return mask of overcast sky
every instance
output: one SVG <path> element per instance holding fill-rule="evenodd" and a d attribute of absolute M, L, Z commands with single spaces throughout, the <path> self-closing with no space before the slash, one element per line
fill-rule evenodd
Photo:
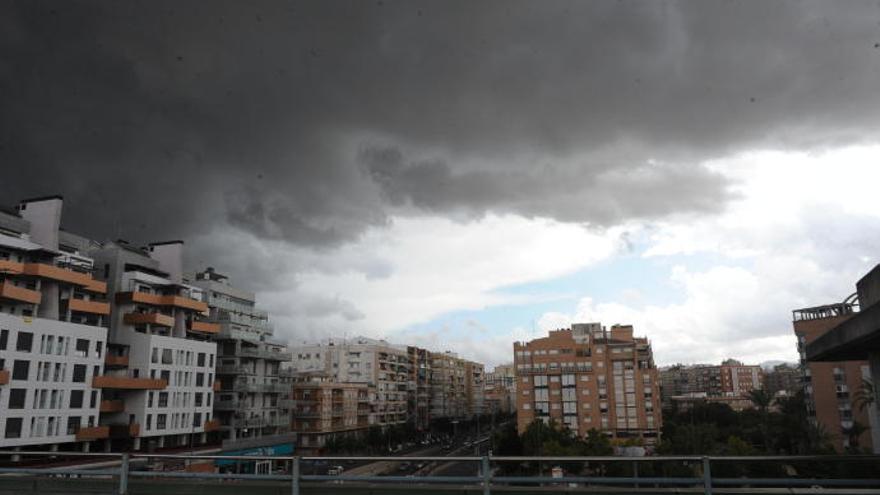
<path fill-rule="evenodd" d="M 328 336 L 366 335 L 458 353 L 493 365 L 512 359 L 512 343 L 576 321 L 633 324 L 653 341 L 658 363 L 797 359 L 790 319 L 794 308 L 841 301 L 854 290 L 854 282 L 880 259 L 880 203 L 876 199 L 880 150 L 880 2 L 780 2 L 394 1 L 234 2 L 59 2 L 0 0 L 0 199 L 9 206 L 30 195 L 61 194 L 65 197 L 64 227 L 101 239 L 125 238 L 134 243 L 185 238 L 189 267 L 213 266 L 256 293 L 283 337 L 295 343 Z"/>

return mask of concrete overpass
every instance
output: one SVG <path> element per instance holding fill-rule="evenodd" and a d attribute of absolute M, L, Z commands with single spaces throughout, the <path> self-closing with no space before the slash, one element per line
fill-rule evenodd
<path fill-rule="evenodd" d="M 880 418 L 880 382 L 880 266 L 879 264 L 855 284 L 861 311 L 806 346 L 806 357 L 808 361 L 834 361 L 867 360 L 870 366 L 871 380 L 874 386 L 874 401 L 870 406 L 873 410 L 874 418 Z M 872 428 L 872 440 L 874 453 L 880 453 L 880 428 Z"/>

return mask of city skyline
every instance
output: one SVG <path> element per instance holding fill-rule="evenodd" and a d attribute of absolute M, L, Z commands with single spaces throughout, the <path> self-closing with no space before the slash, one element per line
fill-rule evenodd
<path fill-rule="evenodd" d="M 329 334 L 379 338 L 428 348 L 438 341 L 467 358 L 491 366 L 508 362 L 513 341 L 527 341 L 575 322 L 630 323 L 652 342 L 658 365 L 738 359 L 749 363 L 798 360 L 790 310 L 846 299 L 856 279 L 880 261 L 873 251 L 880 240 L 880 207 L 872 199 L 879 146 L 875 86 L 880 77 L 880 44 L 875 3 L 853 1 L 845 10 L 819 1 L 748 6 L 722 2 L 607 3 L 423 2 L 382 1 L 342 4 L 269 2 L 200 4 L 105 2 L 2 2 L 0 10 L 0 164 L 0 205 L 11 206 L 26 198 L 60 193 L 69 208 L 63 227 L 98 240 L 125 239 L 138 246 L 157 240 L 186 239 L 188 268 L 216 266 L 256 297 L 273 318 L 278 336 L 294 345 Z"/>

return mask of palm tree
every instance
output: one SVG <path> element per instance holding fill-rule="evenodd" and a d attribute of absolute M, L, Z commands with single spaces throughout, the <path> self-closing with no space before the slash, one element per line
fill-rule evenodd
<path fill-rule="evenodd" d="M 769 422 L 769 409 L 773 401 L 773 396 L 766 390 L 762 388 L 750 390 L 747 396 L 759 411 L 761 416 L 761 434 L 764 445 L 764 450 L 769 453 L 769 440 L 768 436 Z"/>
<path fill-rule="evenodd" d="M 851 426 L 846 428 L 841 429 L 842 434 L 848 438 L 849 442 L 849 449 L 854 452 L 859 452 L 859 439 L 862 434 L 868 430 L 868 428 L 857 421 L 853 421 Z"/>
<path fill-rule="evenodd" d="M 755 406 L 762 414 L 766 414 L 774 401 L 773 397 L 766 389 L 754 389 L 749 391 L 747 396 Z"/>
<path fill-rule="evenodd" d="M 853 403 L 858 407 L 860 411 L 864 411 L 865 409 L 874 404 L 876 396 L 873 382 L 867 378 L 863 378 L 862 383 L 858 390 L 853 394 Z"/>

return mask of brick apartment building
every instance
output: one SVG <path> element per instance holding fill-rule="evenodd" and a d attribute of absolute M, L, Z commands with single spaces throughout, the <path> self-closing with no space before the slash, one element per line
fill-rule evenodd
<path fill-rule="evenodd" d="M 581 435 L 594 428 L 603 431 L 614 439 L 640 438 L 650 445 L 658 440 L 662 422 L 660 408 L 659 377 L 654 362 L 651 346 L 647 338 L 633 336 L 633 326 L 613 325 L 610 331 L 597 323 L 573 324 L 571 328 L 552 331 L 545 337 L 526 342 L 513 343 L 517 381 L 517 426 L 520 433 L 524 432 L 530 423 L 536 419 L 563 424 L 576 434 Z"/>

